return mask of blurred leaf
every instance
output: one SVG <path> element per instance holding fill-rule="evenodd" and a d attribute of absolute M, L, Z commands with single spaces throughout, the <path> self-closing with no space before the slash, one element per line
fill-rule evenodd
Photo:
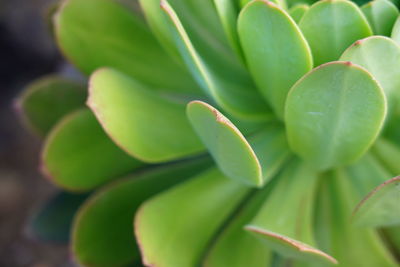
<path fill-rule="evenodd" d="M 162 0 L 161 5 L 169 19 L 167 22 L 170 26 L 171 34 L 176 42 L 176 46 L 180 48 L 180 52 L 190 70 L 198 82 L 207 93 L 211 97 L 225 110 L 231 114 L 238 117 L 256 120 L 265 120 L 269 112 L 267 104 L 263 101 L 247 73 L 242 73 L 229 69 L 230 64 L 224 61 L 224 65 L 219 67 L 213 60 L 202 57 L 192 43 L 185 29 L 177 15 L 167 1 Z"/>
<path fill-rule="evenodd" d="M 239 35 L 246 59 L 250 70 L 261 92 L 273 108 L 278 117 L 283 118 L 284 106 L 288 91 L 293 84 L 307 72 L 312 69 L 312 58 L 310 48 L 296 24 L 285 11 L 274 4 L 270 2 L 262 0 L 256 0 L 247 5 L 241 12 L 238 22 L 238 27 Z"/>
<path fill-rule="evenodd" d="M 396 21 L 393 27 L 391 34 L 391 38 L 395 41 L 400 45 L 400 16 L 399 16 Z"/>
<path fill-rule="evenodd" d="M 75 219 L 73 231 L 73 241 L 72 245 L 75 256 L 82 265 L 97 267 L 124 266 L 140 258 L 139 251 L 133 233 L 132 223 L 134 215 L 140 204 L 148 198 L 194 175 L 209 165 L 210 161 L 207 159 L 201 159 L 176 163 L 159 167 L 146 171 L 137 173 L 129 176 L 103 188 L 92 196 L 88 200 L 81 208 Z"/>
<path fill-rule="evenodd" d="M 56 76 L 48 76 L 31 83 L 18 98 L 16 103 L 24 121 L 30 127 L 36 132 L 43 136 L 46 135 L 58 120 L 68 113 L 78 108 L 83 107 L 86 99 L 86 95 L 85 88 L 81 84 Z"/>
<path fill-rule="evenodd" d="M 358 225 L 371 227 L 388 226 L 400 224 L 400 177 L 398 176 L 389 180 L 377 187 L 362 200 L 354 211 L 353 221 Z"/>
<path fill-rule="evenodd" d="M 187 108 L 187 112 L 189 119 L 198 135 L 210 152 L 222 172 L 230 178 L 237 180 L 245 184 L 259 187 L 263 185 L 261 167 L 257 157 L 246 139 L 238 129 L 224 116 L 217 110 L 211 106 L 203 102 L 197 101 L 192 101 Z"/>
<path fill-rule="evenodd" d="M 213 0 L 220 19 L 222 25 L 228 40 L 231 46 L 236 53 L 240 59 L 243 59 L 243 54 L 240 46 L 239 39 L 237 31 L 237 19 L 240 10 L 238 4 L 231 0 Z"/>
<path fill-rule="evenodd" d="M 389 108 L 393 108 L 396 104 L 400 104 L 400 68 L 397 67 L 400 65 L 400 46 L 395 43 L 394 41 L 389 38 L 381 36 L 373 36 L 357 41 L 344 52 L 339 60 L 348 61 L 360 65 L 370 72 L 379 83 L 384 90 L 389 104 Z"/>
<path fill-rule="evenodd" d="M 314 197 L 317 181 L 317 176 L 315 172 L 298 160 L 291 162 L 278 177 L 276 183 L 272 189 L 270 194 L 257 214 L 245 228 L 256 236 L 267 245 L 274 250 L 287 257 L 313 262 L 336 263 L 336 260 L 318 249 L 314 248 L 315 244 L 312 227 L 313 209 Z"/>
<path fill-rule="evenodd" d="M 400 226 L 396 226 L 394 227 L 390 227 L 386 229 L 384 229 L 384 231 L 388 239 L 389 239 L 390 245 L 392 245 L 392 249 L 393 249 L 395 254 L 396 252 L 398 257 L 399 255 L 398 251 L 400 251 Z"/>
<path fill-rule="evenodd" d="M 52 130 L 46 140 L 42 156 L 43 172 L 56 184 L 67 190 L 76 191 L 85 191 L 96 187 L 108 181 L 135 169 L 143 164 L 138 161 L 130 157 L 113 143 L 104 132 L 94 116 L 88 109 L 82 109 L 64 117 Z"/>
<path fill-rule="evenodd" d="M 301 19 L 305 13 L 306 12 L 307 12 L 310 7 L 309 5 L 305 4 L 298 4 L 289 9 L 289 13 L 290 15 L 296 23 L 299 23 Z"/>
<path fill-rule="evenodd" d="M 93 111 L 105 130 L 118 145 L 133 156 L 147 162 L 164 162 L 199 153 L 204 149 L 196 135 L 193 131 L 185 115 L 185 105 L 162 97 L 155 92 L 131 78 L 117 71 L 105 68 L 97 71 L 91 76 L 90 81 L 89 97 L 88 104 Z"/>
<path fill-rule="evenodd" d="M 203 173 L 188 181 L 165 192 L 149 200 L 142 205 L 135 218 L 135 231 L 142 255 L 144 264 L 148 266 L 179 267 L 196 266 L 213 236 L 236 207 L 243 199 L 247 192 L 246 188 L 226 178 L 216 168 Z"/>
<path fill-rule="evenodd" d="M 45 242 L 68 243 L 70 238 L 70 233 L 73 217 L 80 206 L 88 196 L 87 194 L 72 194 L 64 192 L 60 192 L 49 200 L 37 211 L 32 218 L 29 226 L 29 230 L 35 238 Z"/>
<path fill-rule="evenodd" d="M 169 58 L 152 35 L 143 21 L 127 8 L 113 0 L 67 0 L 63 4 L 55 17 L 55 30 L 58 43 L 64 55 L 85 73 L 89 74 L 100 67 L 112 67 L 133 76 L 139 81 L 148 84 L 155 89 L 185 93 L 200 92 L 193 80 L 183 68 Z"/>
<path fill-rule="evenodd" d="M 390 36 L 394 24 L 396 20 L 399 15 L 399 12 L 396 6 L 391 2 L 387 0 L 376 0 L 368 2 L 360 8 L 367 18 L 370 24 L 375 35 L 379 35 Z"/>
<path fill-rule="evenodd" d="M 350 184 L 350 179 L 341 170 L 334 173 L 330 173 L 322 177 L 317 200 L 316 235 L 320 246 L 338 260 L 340 266 L 364 266 L 373 267 L 378 266 L 393 267 L 398 266 L 383 242 L 375 230 L 358 227 L 350 223 L 352 208 L 356 203 L 356 188 Z"/>
<path fill-rule="evenodd" d="M 373 152 L 382 163 L 385 167 L 385 168 L 392 173 L 385 177 L 388 178 L 391 176 L 400 174 L 400 148 L 394 143 L 390 141 L 383 137 L 380 137 L 375 143 L 372 149 Z"/>
<path fill-rule="evenodd" d="M 215 242 L 211 247 L 204 260 L 204 267 L 210 267 L 263 267 L 267 266 L 271 262 L 272 254 L 270 250 L 249 233 L 243 229 L 246 223 L 254 217 L 261 206 L 270 190 L 266 189 L 256 192 L 235 215 L 229 223 L 217 237 Z"/>
<path fill-rule="evenodd" d="M 353 43 L 358 40 L 366 37 L 372 35 L 372 31 L 365 17 L 359 8 L 352 2 L 345 0 L 326 0 L 319 1 L 312 5 L 302 18 L 299 24 L 300 28 L 307 40 L 311 48 L 314 60 L 315 66 L 338 59 L 345 49 Z"/>
<path fill-rule="evenodd" d="M 303 77 L 290 91 L 286 104 L 286 122 L 289 143 L 293 150 L 320 170 L 324 170 L 354 162 L 365 153 L 375 140 L 380 131 L 386 116 L 386 101 L 383 91 L 373 77 L 365 69 L 347 62 L 331 62 L 317 68 Z"/>

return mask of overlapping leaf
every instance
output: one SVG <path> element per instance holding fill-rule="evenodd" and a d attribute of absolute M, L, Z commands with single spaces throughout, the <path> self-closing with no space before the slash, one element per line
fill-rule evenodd
<path fill-rule="evenodd" d="M 396 20 L 399 15 L 399 12 L 397 8 L 391 1 L 385 0 L 374 0 L 362 6 L 361 9 L 367 18 L 370 24 L 375 35 L 379 35 L 390 36 L 392 31 L 393 26 Z"/>
<path fill-rule="evenodd" d="M 86 191 L 91 189 L 139 167 L 144 164 L 132 158 L 114 144 L 104 132 L 93 114 L 88 109 L 81 109 L 67 116 L 56 125 L 50 133 L 45 142 L 42 157 L 42 170 L 53 182 L 67 190 L 78 191 Z"/>
<path fill-rule="evenodd" d="M 285 118 L 287 129 L 289 144 L 295 152 L 321 170 L 339 166 L 351 163 L 358 159 L 372 144 L 380 131 L 386 116 L 386 100 L 382 89 L 373 77 L 364 69 L 348 62 L 333 62 L 320 66 L 309 73 L 293 86 L 286 102 L 286 114 Z"/>
<path fill-rule="evenodd" d="M 144 161 L 151 162 L 163 162 L 199 153 L 203 148 L 195 133 L 193 131 L 185 115 L 185 105 L 166 98 L 162 97 L 155 92 L 131 78 L 117 71 L 110 69 L 101 69 L 92 75 L 90 81 L 90 88 L 88 104 L 93 111 L 105 130 L 117 144 L 130 154 Z"/>

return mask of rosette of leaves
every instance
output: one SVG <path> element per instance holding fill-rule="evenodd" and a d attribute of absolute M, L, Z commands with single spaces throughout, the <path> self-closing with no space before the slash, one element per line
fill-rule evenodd
<path fill-rule="evenodd" d="M 53 182 L 69 192 L 94 192 L 88 197 L 64 193 L 38 215 L 34 222 L 42 236 L 54 237 L 59 230 L 67 228 L 69 219 L 74 215 L 71 244 L 75 259 L 84 266 L 114 266 L 141 265 L 162 267 L 223 266 L 251 267 L 271 266 L 398 266 L 396 259 L 400 251 L 400 179 L 394 176 L 400 173 L 400 21 L 398 8 L 388 0 L 375 0 L 360 7 L 347 0 L 300 1 L 234 0 L 139 0 L 142 13 L 125 2 L 109 0 L 67 0 L 60 5 L 54 17 L 55 38 L 65 57 L 90 78 L 87 87 L 57 78 L 47 78 L 34 83 L 17 101 L 26 122 L 46 137 L 42 155 L 42 170 Z"/>

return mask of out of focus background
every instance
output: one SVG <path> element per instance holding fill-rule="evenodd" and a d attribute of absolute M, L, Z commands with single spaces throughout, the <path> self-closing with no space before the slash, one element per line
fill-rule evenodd
<path fill-rule="evenodd" d="M 71 266 L 68 249 L 65 245 L 56 243 L 44 244 L 32 236 L 26 226 L 30 217 L 45 200 L 56 193 L 56 189 L 41 177 L 38 170 L 40 140 L 26 131 L 21 124 L 13 105 L 14 99 L 29 82 L 45 74 L 57 72 L 65 68 L 66 64 L 61 59 L 52 40 L 50 28 L 46 21 L 48 6 L 52 4 L 53 0 L 0 0 L 0 267 L 8 267 L 31 266 L 37 267 L 64 266 Z"/>

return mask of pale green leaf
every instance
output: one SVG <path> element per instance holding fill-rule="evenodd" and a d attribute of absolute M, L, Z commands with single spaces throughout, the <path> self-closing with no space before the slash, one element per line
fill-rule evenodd
<path fill-rule="evenodd" d="M 289 144 L 296 153 L 314 165 L 317 169 L 323 170 L 352 163 L 362 156 L 373 143 L 381 130 L 386 114 L 386 100 L 383 91 L 375 79 L 363 68 L 348 62 L 331 62 L 317 68 L 307 74 L 292 87 L 287 100 L 285 119 L 287 128 Z"/>
<path fill-rule="evenodd" d="M 162 97 L 152 90 L 127 76 L 117 71 L 110 69 L 101 69 L 93 74 L 90 79 L 90 87 L 88 104 L 94 112 L 96 116 L 106 131 L 117 144 L 130 154 L 144 161 L 153 162 L 162 162 L 172 160 L 186 156 L 197 154 L 203 150 L 202 146 L 196 135 L 193 131 L 185 115 L 185 105 Z"/>
<path fill-rule="evenodd" d="M 75 256 L 79 263 L 85 266 L 99 267 L 124 266 L 139 259 L 139 251 L 134 236 L 132 222 L 135 214 L 140 204 L 150 197 L 194 175 L 209 165 L 209 160 L 202 159 L 175 163 L 170 165 L 155 168 L 139 173 L 130 175 L 101 189 L 91 196 L 80 209 L 74 220 L 72 248 Z"/>
<path fill-rule="evenodd" d="M 400 16 L 399 16 L 396 21 L 393 27 L 391 34 L 391 38 L 395 41 L 400 45 Z"/>
<path fill-rule="evenodd" d="M 282 118 L 284 110 L 284 106 L 288 91 L 294 83 L 312 68 L 312 58 L 310 49 L 305 39 L 296 24 L 284 10 L 271 2 L 260 0 L 256 0 L 247 5 L 241 12 L 238 22 L 238 29 L 241 42 L 248 65 L 258 87 L 277 115 Z"/>
<path fill-rule="evenodd" d="M 67 190 L 76 191 L 87 191 L 115 178 L 139 167 L 143 164 L 132 158 L 115 145 L 104 132 L 94 115 L 88 109 L 81 109 L 63 118 L 52 130 L 46 139 L 42 154 L 42 170 L 51 180 L 51 181 Z"/>
<path fill-rule="evenodd" d="M 296 23 L 299 23 L 301 19 L 305 13 L 310 7 L 309 5 L 305 4 L 298 4 L 289 9 L 289 13 L 290 15 Z"/>
<path fill-rule="evenodd" d="M 391 39 L 383 36 L 373 36 L 357 41 L 344 52 L 339 60 L 348 61 L 360 65 L 370 72 L 374 78 L 378 80 L 379 83 L 384 90 L 388 100 L 389 108 L 393 108 L 400 100 L 400 46 Z"/>
<path fill-rule="evenodd" d="M 350 1 L 344 0 L 324 0 L 319 1 L 312 5 L 302 18 L 299 24 L 300 28 L 307 40 L 311 48 L 314 60 L 316 66 L 330 61 L 337 60 L 346 48 L 358 40 L 372 35 L 372 31 L 366 18 L 357 6 Z"/>
<path fill-rule="evenodd" d="M 242 200 L 248 190 L 240 185 L 226 178 L 216 169 L 212 169 L 205 172 L 180 185 L 169 190 L 145 202 L 140 208 L 135 218 L 135 232 L 140 248 L 144 264 L 148 266 L 169 267 L 180 267 L 197 266 L 203 253 L 213 236 L 222 224 Z"/>
<path fill-rule="evenodd" d="M 372 151 L 377 157 L 381 162 L 384 167 L 392 174 L 385 177 L 389 179 L 389 176 L 397 175 L 400 174 L 400 147 L 391 141 L 383 137 L 380 137 L 372 148 Z"/>
<path fill-rule="evenodd" d="M 278 176 L 270 194 L 253 220 L 246 226 L 246 230 L 251 232 L 272 249 L 287 257 L 314 262 L 337 263 L 334 258 L 316 248 L 313 233 L 313 214 L 314 198 L 317 182 L 317 174 L 300 161 L 296 160 L 286 166 L 285 170 Z"/>
<path fill-rule="evenodd" d="M 385 0 L 376 0 L 368 2 L 360 8 L 367 18 L 372 28 L 374 34 L 377 35 L 390 36 L 392 31 L 393 26 L 396 20 L 399 15 L 399 12 L 397 8 L 391 1 Z"/>

